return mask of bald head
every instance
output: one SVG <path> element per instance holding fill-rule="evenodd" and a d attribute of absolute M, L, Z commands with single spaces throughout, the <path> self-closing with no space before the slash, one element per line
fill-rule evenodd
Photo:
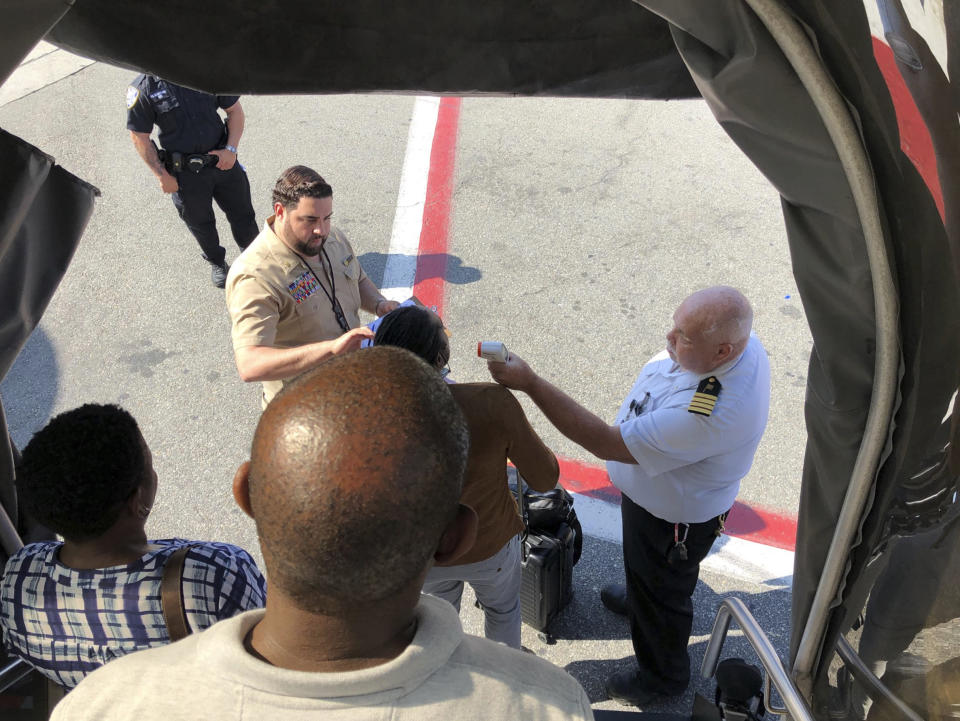
<path fill-rule="evenodd" d="M 384 599 L 405 588 L 425 570 L 445 529 L 457 513 L 468 443 L 465 420 L 438 373 L 407 351 L 382 346 L 335 357 L 289 385 L 267 406 L 254 435 L 249 478 L 249 499 L 270 580 L 307 611 L 330 612 Z"/>
<path fill-rule="evenodd" d="M 753 311 L 746 297 L 738 290 L 729 286 L 714 286 L 693 293 L 682 303 L 699 315 L 704 326 L 702 332 L 712 340 L 719 342 L 743 346 L 749 337 L 752 325 Z"/>
<path fill-rule="evenodd" d="M 739 290 L 729 286 L 714 286 L 693 293 L 682 302 L 674 314 L 674 327 L 667 336 L 667 349 L 673 359 L 690 372 L 705 374 L 742 353 L 748 342 L 752 326 L 753 312 L 749 302 Z"/>

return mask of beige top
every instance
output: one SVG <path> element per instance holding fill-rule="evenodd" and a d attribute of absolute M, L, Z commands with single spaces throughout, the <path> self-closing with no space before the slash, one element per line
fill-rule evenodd
<path fill-rule="evenodd" d="M 322 255 L 302 259 L 282 242 L 273 230 L 274 215 L 265 222 L 263 230 L 230 268 L 225 288 L 226 300 L 232 323 L 232 340 L 234 349 L 251 346 L 289 348 L 313 342 L 334 339 L 344 332 L 337 322 L 327 294 L 330 290 L 330 279 L 321 260 Z M 346 236 L 336 228 L 332 228 L 324 246 L 331 263 L 336 294 L 350 328 L 359 327 L 360 293 L 359 284 L 366 276 Z M 264 381 L 264 399 L 267 403 L 282 387 L 285 380 Z"/>
<path fill-rule="evenodd" d="M 455 609 L 445 601 L 423 595 L 415 612 L 417 625 L 413 640 L 398 657 L 364 670 L 323 673 L 286 670 L 259 660 L 246 651 L 243 641 L 252 627 L 263 617 L 264 611 L 252 611 L 219 623 L 173 644 L 126 655 L 93 672 L 55 707 L 51 721 L 196 721 L 247 721 L 258 718 L 273 721 L 453 721 L 587 721 L 594 718 L 584 689 L 568 673 L 533 655 L 463 633 Z"/>

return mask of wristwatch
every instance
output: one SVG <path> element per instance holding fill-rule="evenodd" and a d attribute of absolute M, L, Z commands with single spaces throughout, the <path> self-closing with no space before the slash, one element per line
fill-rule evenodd
<path fill-rule="evenodd" d="M 237 155 L 238 151 L 236 147 L 228 144 L 224 146 L 224 150 L 225 149 Z"/>

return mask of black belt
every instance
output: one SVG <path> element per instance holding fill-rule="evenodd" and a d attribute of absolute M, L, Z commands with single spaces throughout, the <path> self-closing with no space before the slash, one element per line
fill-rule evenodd
<path fill-rule="evenodd" d="M 207 167 L 215 166 L 219 160 L 217 156 L 212 154 L 192 154 L 188 155 L 177 152 L 165 152 L 163 159 L 164 166 L 171 173 L 178 173 L 184 170 L 190 170 L 196 173 L 200 172 Z"/>

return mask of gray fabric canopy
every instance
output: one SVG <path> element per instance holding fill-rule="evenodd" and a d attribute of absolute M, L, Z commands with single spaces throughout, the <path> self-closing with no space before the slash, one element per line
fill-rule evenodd
<path fill-rule="evenodd" d="M 874 272 L 865 244 L 861 215 L 833 140 L 795 70 L 758 16 L 742 0 L 556 0 L 549 2 L 410 0 L 404 3 L 260 0 L 256 2 L 171 0 L 132 4 L 118 0 L 22 0 L 5 4 L 0 25 L 0 77 L 5 78 L 41 36 L 76 53 L 216 93 L 420 92 L 666 98 L 702 95 L 724 129 L 780 192 L 794 271 L 814 341 L 805 410 L 808 430 L 793 591 L 792 654 L 798 654 L 862 441 L 875 388 L 878 340 Z M 815 703 L 823 702 L 823 681 L 837 636 L 849 627 L 869 590 L 867 562 L 892 537 L 937 523 L 957 486 L 957 471 L 948 463 L 955 435 L 946 416 L 958 384 L 958 180 L 957 93 L 906 19 L 899 0 L 879 0 L 898 24 L 893 30 L 920 59 L 920 70 L 902 47 L 898 67 L 934 141 L 946 222 L 942 219 L 930 189 L 903 151 L 890 90 L 877 64 L 864 5 L 853 0 L 790 0 L 783 3 L 803 27 L 853 117 L 873 174 L 887 267 L 895 288 L 893 407 L 877 424 L 883 435 L 863 514 L 857 510 L 858 533 L 844 549 L 842 581 L 832 588 L 828 625 L 815 637 Z M 92 209 L 95 189 L 64 172 L 42 153 L 6 133 L 1 135 L 0 222 L 0 378 L 36 325 L 65 269 Z M 0 499 L 13 511 L 10 450 L 0 448 Z M 948 52 L 960 41 L 957 12 L 944 3 Z M 53 197 L 58 205 L 60 233 L 44 234 L 45 205 Z M 209 37 L 224 38 L 211 53 Z"/>

